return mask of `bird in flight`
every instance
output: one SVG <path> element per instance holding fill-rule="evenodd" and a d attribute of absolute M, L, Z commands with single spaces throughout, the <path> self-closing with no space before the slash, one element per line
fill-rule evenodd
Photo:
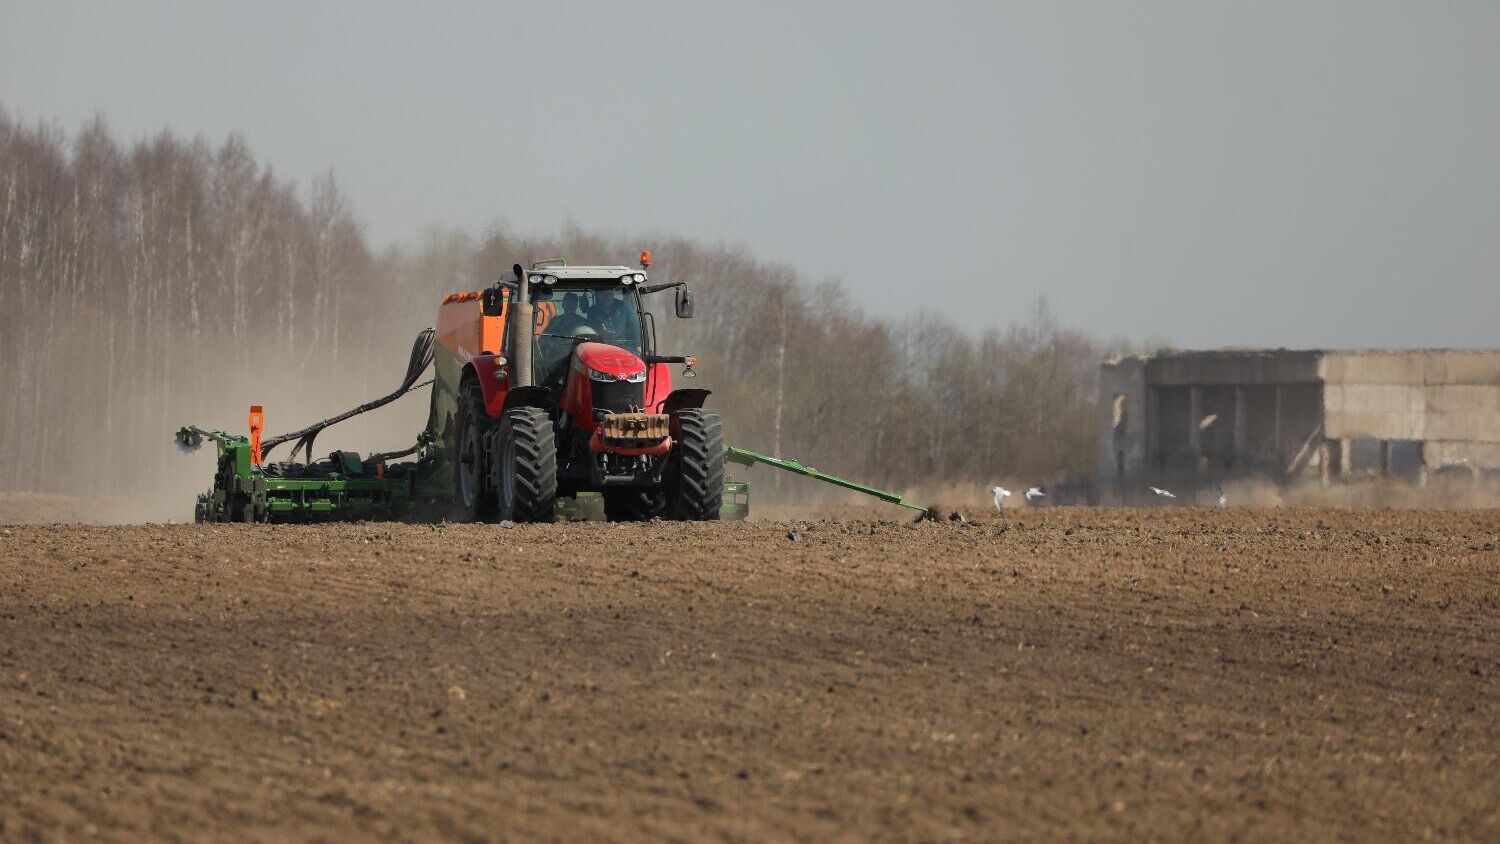
<path fill-rule="evenodd" d="M 1028 503 L 1034 503 L 1041 499 L 1046 497 L 1046 493 L 1039 487 L 1033 486 L 1028 489 L 1025 493 L 1025 497 Z"/>
<path fill-rule="evenodd" d="M 1176 495 L 1168 490 L 1152 486 L 1148 487 L 1153 493 L 1160 497 L 1176 499 Z"/>
<path fill-rule="evenodd" d="M 997 511 L 1003 511 L 1002 503 L 1004 498 L 1008 497 L 1012 494 L 1010 490 L 1005 489 L 999 486 L 995 486 L 992 490 L 994 501 Z"/>

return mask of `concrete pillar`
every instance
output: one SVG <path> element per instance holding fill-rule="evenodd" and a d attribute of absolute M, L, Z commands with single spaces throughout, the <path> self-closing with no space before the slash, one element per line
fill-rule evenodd
<path fill-rule="evenodd" d="M 1330 486 L 1331 476 L 1331 455 L 1332 445 L 1331 441 L 1325 440 L 1318 447 L 1321 483 L 1324 488 Z"/>
<path fill-rule="evenodd" d="M 1344 438 L 1339 441 L 1340 467 L 1340 477 L 1346 480 L 1350 478 L 1352 473 L 1353 453 L 1352 440 L 1348 438 Z"/>
<path fill-rule="evenodd" d="M 1382 476 L 1389 477 L 1391 474 L 1391 444 L 1389 440 L 1380 440 L 1380 469 Z"/>
<path fill-rule="evenodd" d="M 1189 447 L 1193 455 L 1197 456 L 1201 454 L 1201 433 L 1200 424 L 1202 420 L 1201 403 L 1201 388 L 1197 386 L 1189 386 Z"/>
<path fill-rule="evenodd" d="M 1282 439 L 1283 433 L 1282 429 L 1283 405 L 1283 385 L 1277 384 L 1274 388 L 1273 446 L 1278 475 L 1286 469 L 1283 443 Z"/>
<path fill-rule="evenodd" d="M 1233 451 L 1236 464 L 1246 462 L 1247 458 L 1246 454 L 1248 433 L 1247 428 L 1248 423 L 1247 392 L 1244 387 L 1236 387 L 1234 392 Z"/>
<path fill-rule="evenodd" d="M 1160 404 L 1160 392 L 1158 388 L 1146 387 L 1147 401 L 1144 430 L 1142 434 L 1145 444 L 1145 469 L 1148 473 L 1155 470 L 1159 458 L 1160 450 L 1159 436 Z"/>

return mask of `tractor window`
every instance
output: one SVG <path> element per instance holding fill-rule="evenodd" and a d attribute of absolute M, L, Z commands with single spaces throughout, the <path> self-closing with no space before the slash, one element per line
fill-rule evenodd
<path fill-rule="evenodd" d="M 602 342 L 625 349 L 639 356 L 643 354 L 643 347 L 640 318 L 636 308 L 636 297 L 632 289 L 615 284 L 607 287 L 555 287 L 538 291 L 535 295 L 538 343 L 535 363 L 539 384 L 560 387 L 566 378 L 568 361 L 573 347 L 582 341 Z"/>

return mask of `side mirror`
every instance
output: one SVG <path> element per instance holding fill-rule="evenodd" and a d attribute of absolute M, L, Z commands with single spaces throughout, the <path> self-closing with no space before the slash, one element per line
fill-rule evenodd
<path fill-rule="evenodd" d="M 676 316 L 681 319 L 692 318 L 694 305 L 691 290 L 684 284 L 676 289 L 675 298 L 675 308 Z"/>
<path fill-rule="evenodd" d="M 501 286 L 497 285 L 484 290 L 482 296 L 482 314 L 487 317 L 501 316 L 504 311 L 505 299 Z"/>

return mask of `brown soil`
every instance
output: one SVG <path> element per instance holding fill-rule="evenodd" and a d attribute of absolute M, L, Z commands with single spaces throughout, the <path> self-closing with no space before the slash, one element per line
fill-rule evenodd
<path fill-rule="evenodd" d="M 1211 511 L 1029 510 L 1002 524 L 836 522 L 701 525 L 12 527 L 0 529 L 0 839 L 150 838 L 567 840 L 1336 839 L 1500 838 L 1500 512 Z"/>

